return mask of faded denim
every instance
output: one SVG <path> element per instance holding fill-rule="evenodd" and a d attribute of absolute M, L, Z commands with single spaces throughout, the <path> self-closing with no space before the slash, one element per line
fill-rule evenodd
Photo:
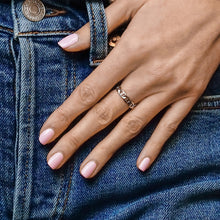
<path fill-rule="evenodd" d="M 215 220 L 220 219 L 220 203 L 219 199 L 220 185 L 219 171 L 220 167 L 220 67 L 216 72 L 204 94 L 170 140 L 165 145 L 162 152 L 150 169 L 144 173 L 140 172 L 136 167 L 136 160 L 145 143 L 151 135 L 161 116 L 159 115 L 136 137 L 128 143 L 111 159 L 98 176 L 91 180 L 86 180 L 79 174 L 79 168 L 81 163 L 98 142 L 102 140 L 116 124 L 115 122 L 86 142 L 74 156 L 59 170 L 51 170 L 46 161 L 46 157 L 53 144 L 49 146 L 42 146 L 38 140 L 39 131 L 44 122 L 49 116 L 93 70 L 89 65 L 89 51 L 77 53 L 65 53 L 56 43 L 65 36 L 74 32 L 88 21 L 86 7 L 78 1 L 43 1 L 48 8 L 47 13 L 54 8 L 65 10 L 67 13 L 56 16 L 46 17 L 40 22 L 30 22 L 23 15 L 21 9 L 22 0 L 0 1 L 0 117 L 0 219 L 46 219 L 145 219 L 149 220 L 174 219 L 182 220 L 201 219 Z"/>

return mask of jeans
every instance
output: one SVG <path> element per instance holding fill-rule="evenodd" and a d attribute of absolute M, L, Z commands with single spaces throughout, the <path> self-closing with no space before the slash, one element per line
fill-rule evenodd
<path fill-rule="evenodd" d="M 143 174 L 136 168 L 136 159 L 161 117 L 162 113 L 153 119 L 139 135 L 123 146 L 94 179 L 86 180 L 79 174 L 79 168 L 81 163 L 89 153 L 114 127 L 119 119 L 90 139 L 81 147 L 61 169 L 53 170 L 47 165 L 46 157 L 54 142 L 48 146 L 42 146 L 37 139 L 41 127 L 50 114 L 55 110 L 90 73 L 93 69 L 89 64 L 89 51 L 74 53 L 65 53 L 56 43 L 65 36 L 72 33 L 89 21 L 85 5 L 76 1 L 43 1 L 47 9 L 45 18 L 38 22 L 31 22 L 23 16 L 21 6 L 23 1 L 19 0 L 6 1 L 0 0 L 0 126 L 0 219 L 126 219 L 170 219 L 206 219 L 215 220 L 220 219 L 220 180 L 219 176 L 220 162 L 220 68 L 216 71 L 205 92 L 175 133 L 165 145 L 160 155 L 149 170 Z M 54 9 L 66 12 L 52 15 Z M 73 124 L 77 123 L 78 118 Z"/>

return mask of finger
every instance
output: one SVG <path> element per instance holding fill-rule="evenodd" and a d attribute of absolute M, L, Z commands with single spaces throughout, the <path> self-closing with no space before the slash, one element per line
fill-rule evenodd
<path fill-rule="evenodd" d="M 113 121 L 125 112 L 129 107 L 119 95 L 117 91 L 114 89 L 103 99 L 87 112 L 87 113 L 68 133 L 64 135 L 48 154 L 48 165 L 53 169 L 57 169 L 61 167 L 76 151 L 81 145 L 91 137 L 109 125 Z M 132 78 L 132 80 L 127 80 L 128 77 L 125 78 L 121 86 L 126 92 L 129 98 L 136 104 L 140 101 L 147 96 L 147 91 L 143 93 L 143 79 L 136 79 L 135 77 L 139 69 L 128 76 Z M 58 153 L 63 156 L 61 161 L 55 163 L 53 158 L 57 158 L 54 155 Z M 147 87 L 149 91 L 152 91 L 149 80 L 148 84 L 144 83 L 145 87 Z"/>
<path fill-rule="evenodd" d="M 90 47 L 90 24 L 88 23 L 81 28 L 73 34 L 70 35 L 64 38 L 60 41 L 58 42 L 59 46 L 63 48 L 65 50 L 71 52 L 75 52 L 87 49 Z M 111 32 L 122 24 L 129 20 L 131 12 L 126 6 L 125 2 L 121 1 L 116 1 L 106 8 L 106 17 L 107 21 L 108 33 L 112 33 Z"/>
<path fill-rule="evenodd" d="M 176 102 L 176 103 L 172 104 L 171 106 L 166 112 L 160 121 L 157 127 L 143 149 L 139 156 L 137 160 L 137 167 L 143 172 L 147 170 L 151 165 L 157 157 L 162 149 L 163 146 L 167 140 L 171 137 L 178 127 L 179 125 L 189 112 L 195 103 L 196 99 L 191 97 L 190 98 L 186 98 Z"/>
<path fill-rule="evenodd" d="M 93 107 L 67 134 L 62 137 L 49 153 L 47 157 L 48 165 L 53 169 L 59 169 L 77 150 L 81 145 L 91 137 L 109 125 L 113 121 L 126 111 L 128 110 L 128 106 L 120 97 L 114 89 L 112 92 L 108 94 L 105 98 Z M 56 153 L 62 156 L 62 161 L 57 160 L 52 158 L 57 158 Z"/>
<path fill-rule="evenodd" d="M 86 178 L 91 178 L 95 176 L 119 148 L 138 134 L 154 116 L 164 108 L 167 104 L 168 100 L 166 94 L 157 94 L 146 98 L 143 100 L 131 111 L 126 114 L 117 125 L 106 138 L 101 141 L 92 151 L 87 157 L 81 165 L 80 170 L 81 174 Z"/>
<path fill-rule="evenodd" d="M 131 55 L 126 55 L 127 52 L 125 46 L 119 43 L 111 52 L 101 65 L 96 68 L 73 92 L 67 100 L 57 109 L 52 113 L 48 119 L 41 128 L 39 140 L 41 144 L 45 145 L 55 140 L 58 136 L 64 132 L 64 131 L 76 117 L 93 106 L 106 94 L 112 89 L 114 85 L 120 81 L 127 75 L 135 69 L 137 64 L 129 61 Z"/>

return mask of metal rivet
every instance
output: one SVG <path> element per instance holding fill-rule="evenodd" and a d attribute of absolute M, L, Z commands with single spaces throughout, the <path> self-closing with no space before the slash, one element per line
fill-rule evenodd
<path fill-rule="evenodd" d="M 43 19 L 45 15 L 46 12 L 44 4 L 39 0 L 25 0 L 22 6 L 22 11 L 24 15 L 28 20 L 33 21 L 39 21 Z"/>
<path fill-rule="evenodd" d="M 109 41 L 109 46 L 114 47 L 115 47 L 118 42 L 119 41 L 121 37 L 117 35 L 118 36 L 112 36 Z"/>

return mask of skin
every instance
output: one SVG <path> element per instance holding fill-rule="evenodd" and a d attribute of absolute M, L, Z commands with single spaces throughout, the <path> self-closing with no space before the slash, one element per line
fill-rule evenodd
<path fill-rule="evenodd" d="M 60 168 L 76 151 L 85 141 L 104 128 L 121 115 L 126 112 L 115 128 L 94 148 L 81 164 L 80 171 L 90 161 L 95 161 L 97 166 L 93 173 L 87 178 L 91 178 L 95 176 L 115 153 L 120 148 L 127 142 L 136 136 L 161 110 L 168 107 L 157 127 L 145 145 L 137 160 L 137 168 L 145 157 L 150 157 L 149 168 L 160 153 L 164 144 L 171 136 L 199 98 L 203 93 L 220 62 L 220 0 L 214 0 L 141 0 L 137 1 L 131 0 L 117 0 L 106 9 L 109 33 L 123 23 L 129 21 L 129 25 L 123 34 L 121 39 L 102 64 L 98 67 L 76 88 L 68 99 L 56 110 L 50 116 L 41 129 L 40 133 L 49 128 L 53 129 L 55 134 L 48 143 L 54 141 L 78 115 L 89 109 L 88 113 L 67 133 L 59 139 L 47 156 L 47 160 L 57 152 L 61 152 L 65 157 L 56 170 Z M 79 38 L 78 42 L 65 49 L 70 52 L 75 52 L 86 49 L 90 46 L 89 23 L 76 32 Z M 137 105 L 133 110 L 129 110 L 128 105 L 122 100 L 113 87 L 122 79 L 121 86 L 127 94 Z"/>

